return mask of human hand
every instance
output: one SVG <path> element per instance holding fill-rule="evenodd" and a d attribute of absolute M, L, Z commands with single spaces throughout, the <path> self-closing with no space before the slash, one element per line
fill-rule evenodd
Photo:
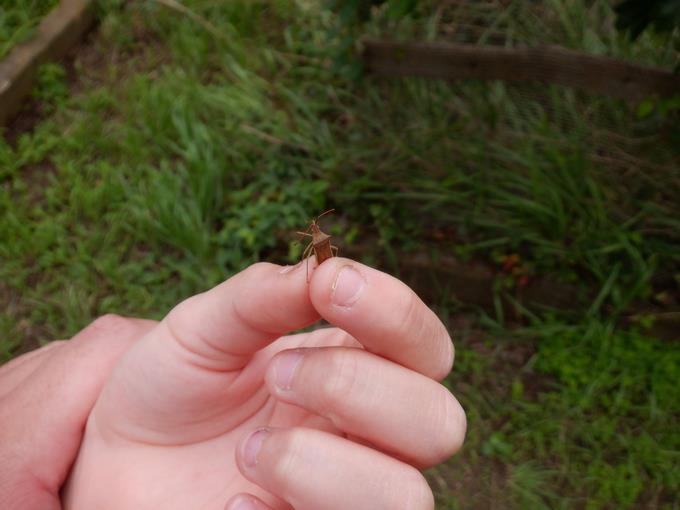
<path fill-rule="evenodd" d="M 390 276 L 347 259 L 333 258 L 316 268 L 307 284 L 304 264 L 285 269 L 271 264 L 257 264 L 211 290 L 182 302 L 126 352 L 112 372 L 89 417 L 82 445 L 64 494 L 65 509 L 187 509 L 226 510 L 413 509 L 433 509 L 433 494 L 418 469 L 439 463 L 460 448 L 465 432 L 465 414 L 453 396 L 438 382 L 449 373 L 453 360 L 453 347 L 444 326 L 410 289 Z M 313 323 L 321 316 L 336 327 L 292 336 L 280 336 Z"/>
<path fill-rule="evenodd" d="M 154 321 L 130 319 L 109 315 L 95 321 L 69 341 L 57 341 L 19 357 L 0 367 L 0 508 L 10 510 L 60 510 L 59 491 L 78 452 L 88 416 L 113 366 L 128 347 L 154 327 Z"/>

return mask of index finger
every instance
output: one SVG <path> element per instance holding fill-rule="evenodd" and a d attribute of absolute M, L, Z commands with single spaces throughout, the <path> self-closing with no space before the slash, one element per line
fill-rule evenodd
<path fill-rule="evenodd" d="M 319 315 L 310 302 L 304 265 L 291 269 L 265 263 L 257 263 L 214 288 L 189 298 L 179 304 L 151 331 L 125 355 L 110 378 L 95 409 L 100 424 L 105 424 L 114 434 L 139 441 L 168 445 L 212 438 L 238 423 L 268 396 L 258 393 L 267 357 L 255 355 L 281 335 L 306 326 L 318 320 Z M 247 367 L 246 376 L 241 378 L 242 370 Z"/>
<path fill-rule="evenodd" d="M 450 372 L 454 357 L 454 348 L 447 330 L 439 319 L 407 285 L 392 276 L 348 259 L 336 257 L 325 262 L 314 271 L 310 285 L 310 296 L 314 306 L 324 319 L 346 331 L 364 345 L 365 349 L 440 381 Z"/>

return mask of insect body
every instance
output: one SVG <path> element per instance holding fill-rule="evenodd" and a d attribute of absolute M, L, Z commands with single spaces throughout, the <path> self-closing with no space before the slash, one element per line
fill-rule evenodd
<path fill-rule="evenodd" d="M 318 222 L 321 217 L 333 211 L 333 208 L 323 213 L 311 221 L 306 232 L 296 232 L 301 235 L 313 238 L 303 252 L 302 258 L 307 260 L 307 278 L 309 281 L 308 260 L 312 253 L 316 256 L 317 264 L 320 264 L 329 258 L 337 255 L 338 248 L 331 244 L 331 236 L 321 231 Z"/>

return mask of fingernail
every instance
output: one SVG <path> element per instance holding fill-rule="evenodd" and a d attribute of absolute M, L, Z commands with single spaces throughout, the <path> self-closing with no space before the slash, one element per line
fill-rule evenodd
<path fill-rule="evenodd" d="M 278 356 L 274 366 L 275 374 L 275 383 L 278 388 L 284 390 L 289 390 L 291 387 L 292 380 L 297 367 L 303 356 L 303 352 L 297 350 L 282 353 Z"/>
<path fill-rule="evenodd" d="M 365 286 L 365 281 L 361 274 L 351 266 L 348 265 L 341 268 L 332 286 L 332 295 L 331 297 L 333 304 L 343 307 L 350 307 L 358 300 Z"/>
<path fill-rule="evenodd" d="M 239 497 L 231 503 L 230 503 L 226 510 L 257 510 L 257 507 L 253 500 L 247 497 Z"/>
<path fill-rule="evenodd" d="M 270 430 L 263 428 L 257 430 L 250 435 L 245 444 L 242 451 L 244 464 L 248 467 L 255 467 L 257 464 L 257 456 L 265 439 L 270 435 Z"/>

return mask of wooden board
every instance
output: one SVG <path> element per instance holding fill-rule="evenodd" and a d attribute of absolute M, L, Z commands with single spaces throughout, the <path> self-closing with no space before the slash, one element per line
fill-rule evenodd
<path fill-rule="evenodd" d="M 60 4 L 45 17 L 30 40 L 13 48 L 9 55 L 0 64 L 0 126 L 6 125 L 21 108 L 23 99 L 30 93 L 35 82 L 40 65 L 63 57 L 75 43 L 77 43 L 92 25 L 94 21 L 93 0 L 61 0 Z"/>
<path fill-rule="evenodd" d="M 680 76 L 667 71 L 635 65 L 617 59 L 578 52 L 559 47 L 540 47 L 510 48 L 464 44 L 396 42 L 366 40 L 364 44 L 364 63 L 369 71 L 381 76 L 416 76 L 454 80 L 465 79 L 502 80 L 512 82 L 526 82 L 533 81 L 556 84 L 625 99 L 639 100 L 652 95 L 665 96 L 680 94 Z"/>

